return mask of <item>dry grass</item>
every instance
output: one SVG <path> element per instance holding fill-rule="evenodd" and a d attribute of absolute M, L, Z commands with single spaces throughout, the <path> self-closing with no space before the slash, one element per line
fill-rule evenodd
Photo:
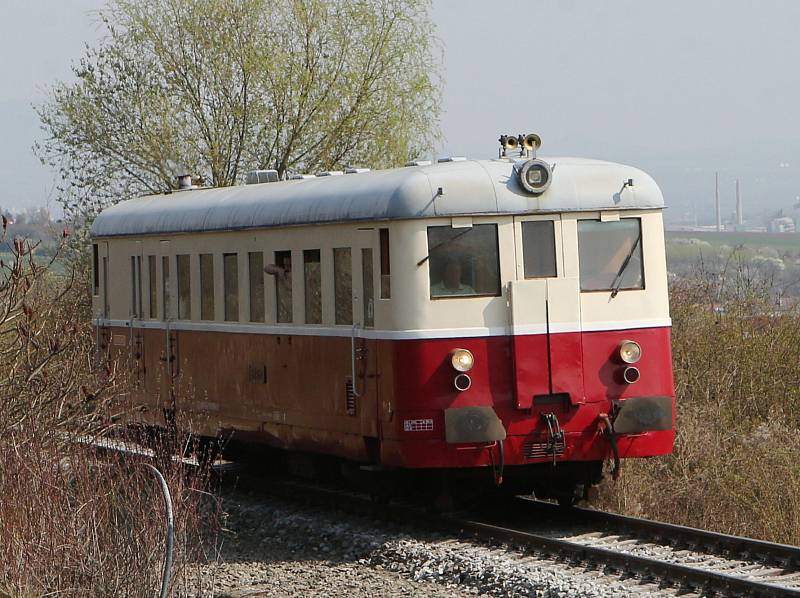
<path fill-rule="evenodd" d="M 22 239 L 14 242 L 14 255 L 0 263 L 0 411 L 0 596 L 157 596 L 160 589 L 165 550 L 165 503 L 157 481 L 144 466 L 118 457 L 99 457 L 91 447 L 66 442 L 70 434 L 101 436 L 113 432 L 121 416 L 129 411 L 124 372 L 120 372 L 102 355 L 96 355 L 85 282 L 79 263 L 66 276 L 55 275 L 49 265 L 38 265 L 33 258 L 34 247 Z M 155 447 L 161 458 L 157 461 L 170 489 L 175 517 L 175 545 L 171 595 L 186 593 L 188 564 L 202 557 L 202 531 L 214 520 L 213 503 L 203 491 L 206 476 L 202 469 L 189 473 L 171 457 L 174 439 Z"/>
<path fill-rule="evenodd" d="M 800 314 L 797 309 L 778 312 L 769 284 L 754 285 L 742 268 L 727 268 L 733 274 L 701 272 L 698 278 L 673 287 L 671 297 L 673 324 L 673 356 L 678 407 L 678 430 L 674 454 L 663 458 L 625 462 L 620 482 L 606 485 L 601 497 L 603 505 L 624 512 L 719 531 L 800 545 L 800 345 Z"/>
<path fill-rule="evenodd" d="M 164 500 L 157 481 L 146 468 L 121 457 L 105 455 L 99 460 L 89 447 L 14 437 L 2 447 L 3 470 L 0 474 L 0 492 L 5 499 L 0 511 L 0 534 L 4 540 L 0 546 L 0 595 L 127 596 L 157 596 L 161 585 L 165 551 L 165 515 Z M 187 564 L 200 558 L 203 544 L 200 533 L 214 513 L 205 511 L 214 504 L 204 499 L 202 480 L 193 475 L 187 475 L 177 464 L 172 468 L 159 467 L 166 477 L 172 496 L 176 529 L 172 589 L 175 594 L 186 584 Z"/>

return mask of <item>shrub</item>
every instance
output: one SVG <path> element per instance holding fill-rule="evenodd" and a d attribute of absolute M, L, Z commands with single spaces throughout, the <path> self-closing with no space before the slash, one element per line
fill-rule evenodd
<path fill-rule="evenodd" d="M 673 355 L 677 403 L 677 436 L 673 455 L 661 458 L 625 461 L 620 483 L 604 487 L 601 504 L 623 512 L 725 532 L 800 545 L 800 336 L 800 313 L 796 307 L 779 309 L 773 289 L 768 281 L 754 282 L 743 265 L 732 260 L 721 270 L 700 269 L 697 277 L 675 283 L 670 291 L 673 322 Z"/>
<path fill-rule="evenodd" d="M 100 457 L 91 445 L 72 442 L 76 437 L 95 439 L 113 432 L 121 415 L 128 412 L 125 375 L 95 351 L 87 289 L 79 266 L 53 269 L 55 259 L 41 265 L 34 257 L 37 246 L 23 239 L 13 239 L 12 254 L 0 263 L 0 424 L 0 595 L 21 596 L 158 596 L 165 553 L 165 507 L 160 487 L 148 469 L 119 455 Z M 171 493 L 175 519 L 175 545 L 171 591 L 181 588 L 186 580 L 187 564 L 199 556 L 202 529 L 209 520 L 202 470 L 188 475 L 180 462 L 166 456 L 158 461 Z M 156 449 L 164 456 L 174 444 L 170 442 Z"/>

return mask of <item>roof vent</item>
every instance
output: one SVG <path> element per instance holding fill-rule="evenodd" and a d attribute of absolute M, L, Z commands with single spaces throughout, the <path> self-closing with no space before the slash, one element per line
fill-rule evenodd
<path fill-rule="evenodd" d="M 433 163 L 429 160 L 414 160 L 406 163 L 405 164 L 406 167 L 417 166 L 429 166 Z"/>
<path fill-rule="evenodd" d="M 455 162 L 466 161 L 467 159 L 466 157 L 462 156 L 444 156 L 446 157 L 442 157 L 437 160 L 438 163 Z"/>
<path fill-rule="evenodd" d="M 313 175 L 311 174 L 296 174 L 291 176 L 290 175 L 290 180 L 301 180 L 317 178 Z"/>
<path fill-rule="evenodd" d="M 255 184 L 277 182 L 279 181 L 278 170 L 267 169 L 265 170 L 251 170 L 246 173 L 246 185 Z"/>
<path fill-rule="evenodd" d="M 318 177 L 331 176 L 336 176 L 343 175 L 343 171 L 325 171 L 317 174 Z"/>
<path fill-rule="evenodd" d="M 176 177 L 177 185 L 177 190 L 181 191 L 184 190 L 188 190 L 197 188 L 192 182 L 192 174 L 183 174 Z"/>
<path fill-rule="evenodd" d="M 346 168 L 344 172 L 346 173 L 344 174 L 358 174 L 363 173 L 370 172 L 371 168 L 356 168 L 350 167 L 352 168 Z"/>

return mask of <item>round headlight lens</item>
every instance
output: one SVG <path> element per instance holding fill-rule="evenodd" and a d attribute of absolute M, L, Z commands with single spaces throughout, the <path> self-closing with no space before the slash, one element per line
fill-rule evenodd
<path fill-rule="evenodd" d="M 466 349 L 454 349 L 451 354 L 451 364 L 454 369 L 459 372 L 467 372 L 471 370 L 474 364 L 474 358 L 472 353 Z"/>
<path fill-rule="evenodd" d="M 624 363 L 632 364 L 636 363 L 640 360 L 642 352 L 640 345 L 634 341 L 626 340 L 621 343 L 619 350 L 620 357 Z"/>

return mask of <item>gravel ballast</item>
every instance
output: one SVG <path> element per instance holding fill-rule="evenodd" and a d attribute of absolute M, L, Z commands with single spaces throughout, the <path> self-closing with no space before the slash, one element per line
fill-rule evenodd
<path fill-rule="evenodd" d="M 382 596 L 459 597 L 464 596 L 607 597 L 675 595 L 674 589 L 659 590 L 657 586 L 619 575 L 558 562 L 505 547 L 469 542 L 336 512 L 298 505 L 271 497 L 227 491 L 223 494 L 222 505 L 227 515 L 214 562 L 195 568 L 195 582 L 186 588 L 188 594 L 219 598 L 253 596 L 324 596 L 341 597 Z"/>

